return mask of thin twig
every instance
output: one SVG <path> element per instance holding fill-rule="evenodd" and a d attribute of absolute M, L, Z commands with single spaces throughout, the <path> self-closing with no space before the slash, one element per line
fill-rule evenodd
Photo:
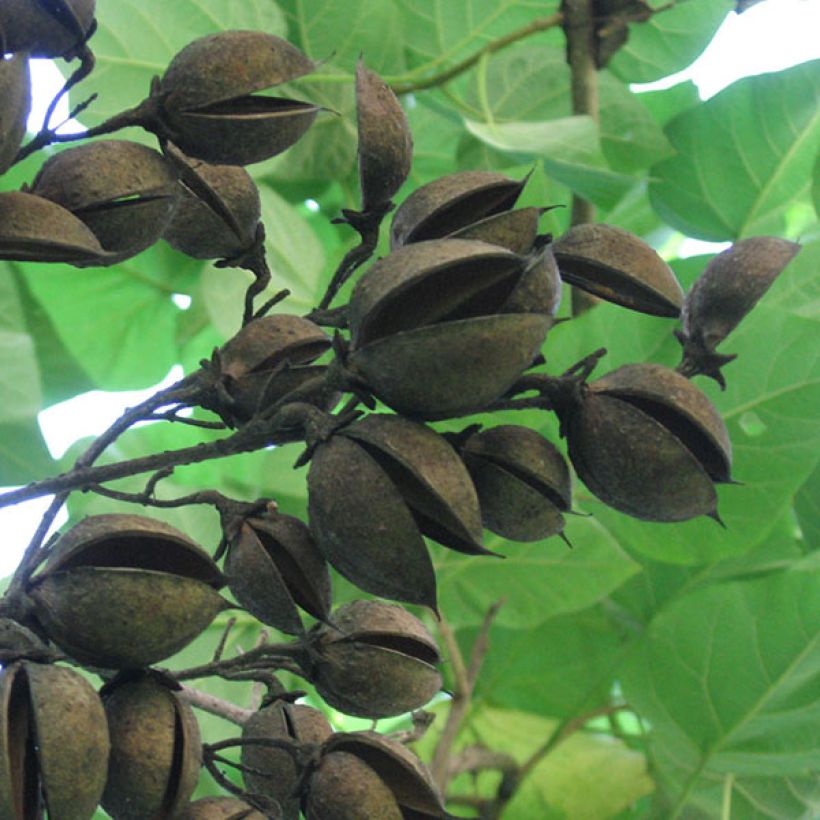
<path fill-rule="evenodd" d="M 243 726 L 246 721 L 255 713 L 251 710 L 243 708 L 232 703 L 184 684 L 179 694 L 186 702 L 195 707 L 210 714 L 223 718 L 239 726 Z"/>

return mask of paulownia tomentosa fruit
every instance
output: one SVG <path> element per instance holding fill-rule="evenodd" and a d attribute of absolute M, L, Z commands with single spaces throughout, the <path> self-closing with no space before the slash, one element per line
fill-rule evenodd
<path fill-rule="evenodd" d="M 70 59 L 75 51 L 89 35 L 94 25 L 95 0 L 3 0 L 0 4 L 0 52 L 29 52 L 31 57 L 54 59 L 60 57 Z"/>

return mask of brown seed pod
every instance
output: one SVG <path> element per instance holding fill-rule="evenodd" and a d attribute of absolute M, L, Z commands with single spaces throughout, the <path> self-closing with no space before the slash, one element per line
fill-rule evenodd
<path fill-rule="evenodd" d="M 617 370 L 581 389 L 581 398 L 571 409 L 560 411 L 566 432 L 570 458 L 579 476 L 593 493 L 610 506 L 638 518 L 659 521 L 684 521 L 702 514 L 717 518 L 717 497 L 712 482 L 729 480 L 730 453 L 728 439 L 722 421 L 706 397 L 681 375 L 658 365 L 630 365 Z"/>
<path fill-rule="evenodd" d="M 329 571 L 326 563 L 306 525 L 297 518 L 275 513 L 245 520 L 230 545 L 225 571 L 229 585 L 238 602 L 259 620 L 289 634 L 299 634 L 305 631 L 296 604 L 319 620 L 326 620 L 331 606 L 331 591 Z"/>
<path fill-rule="evenodd" d="M 246 768 L 242 775 L 247 790 L 274 800 L 281 806 L 283 820 L 299 820 L 299 796 L 294 794 L 301 775 L 292 755 L 286 750 L 260 744 L 247 743 L 242 746 L 241 761 Z M 311 707 L 277 700 L 253 714 L 243 725 L 242 733 L 243 741 L 250 738 L 291 740 L 296 744 L 320 744 L 333 734 L 332 727 L 320 711 Z"/>
<path fill-rule="evenodd" d="M 173 59 L 159 84 L 158 92 L 163 108 L 162 116 L 174 142 L 188 155 L 214 163 L 244 165 L 261 161 L 282 152 L 296 142 L 310 126 L 320 107 L 300 101 L 257 95 L 259 91 L 294 80 L 313 71 L 316 65 L 293 45 L 273 35 L 254 31 L 226 31 L 197 39 L 181 50 Z"/>
<path fill-rule="evenodd" d="M 530 252 L 537 237 L 538 221 L 544 210 L 534 207 L 503 211 L 485 218 L 449 234 L 447 238 L 474 239 L 506 248 L 514 253 L 522 255 Z"/>
<path fill-rule="evenodd" d="M 716 379 L 721 385 L 726 386 L 719 368 L 735 357 L 716 353 L 716 348 L 734 329 L 765 293 L 780 273 L 800 251 L 800 244 L 774 237 L 752 237 L 737 242 L 730 248 L 713 258 L 687 294 L 681 315 L 682 331 L 677 335 L 683 347 L 683 360 L 679 370 L 688 376 L 702 373 Z"/>
<path fill-rule="evenodd" d="M 114 264 L 140 252 L 159 240 L 176 204 L 178 188 L 176 173 L 161 154 L 140 144 L 122 140 L 100 140 L 64 150 L 45 161 L 32 185 L 32 192 L 65 207 L 85 223 L 110 255 L 106 264 Z"/>
<path fill-rule="evenodd" d="M 564 519 L 562 513 L 571 508 L 571 491 L 569 471 L 561 453 L 546 439 L 534 430 L 518 425 L 501 425 L 474 434 L 464 444 L 462 455 L 476 485 L 484 526 L 510 540 L 531 541 L 543 539 L 563 531 Z"/>
<path fill-rule="evenodd" d="M 201 742 L 198 724 L 190 707 L 164 682 L 151 673 L 121 683 L 115 682 L 103 691 L 103 701 L 108 722 L 111 744 L 107 783 L 101 801 L 102 808 L 118 820 L 169 820 L 176 817 L 190 798 L 196 785 L 201 764 Z"/>
<path fill-rule="evenodd" d="M 358 143 L 358 163 L 363 212 L 370 211 L 386 205 L 401 186 L 409 173 L 412 161 L 412 137 L 406 116 L 396 96 L 387 84 L 374 72 L 366 68 L 360 58 L 356 71 L 356 88 Z"/>
<path fill-rule="evenodd" d="M 216 591 L 225 581 L 213 561 L 201 548 L 176 529 L 157 520 L 141 516 L 113 514 L 88 517 L 63 535 L 44 569 L 30 581 L 28 590 L 37 616 L 50 638 L 69 654 L 85 664 L 107 668 L 134 668 L 147 666 L 172 655 L 193 640 L 228 603 Z"/>
<path fill-rule="evenodd" d="M 340 607 L 333 615 L 334 626 L 319 624 L 312 630 L 314 665 L 312 680 L 318 692 L 328 704 L 350 715 L 375 718 L 397 715 L 423 706 L 440 690 L 442 681 L 436 666 L 440 661 L 438 649 L 431 635 L 421 622 L 401 607 L 374 601 L 358 600 Z"/>
<path fill-rule="evenodd" d="M 528 179 L 518 181 L 494 172 L 478 171 L 464 171 L 441 177 L 417 189 L 401 205 L 396 211 L 391 225 L 391 248 L 396 248 L 409 243 L 448 236 L 491 215 L 512 209 Z"/>
<path fill-rule="evenodd" d="M 260 812 L 244 801 L 233 797 L 206 797 L 188 804 L 177 817 L 177 820 L 265 820 L 265 816 Z"/>
<path fill-rule="evenodd" d="M 110 264 L 108 260 L 109 256 L 86 225 L 68 210 L 53 202 L 30 193 L 13 191 L 0 193 L 0 259 L 19 261 L 52 262 L 64 262 L 79 267 Z"/>
<path fill-rule="evenodd" d="M 603 299 L 643 313 L 674 318 L 679 315 L 683 302 L 683 292 L 671 269 L 652 248 L 635 235 L 616 227 L 603 224 L 582 224 L 571 228 L 553 243 L 553 251 L 558 264 L 562 279 Z"/>
<path fill-rule="evenodd" d="M 561 278 L 550 243 L 531 252 L 520 280 L 500 309 L 501 313 L 541 313 L 553 317 L 557 314 L 561 300 Z"/>
<path fill-rule="evenodd" d="M 97 694 L 84 678 L 69 668 L 20 661 L 0 671 L 0 817 L 16 820 L 41 817 L 44 803 L 49 817 L 55 820 L 86 820 L 92 816 L 103 792 L 108 769 L 109 739 L 104 709 Z"/>
<path fill-rule="evenodd" d="M 4 173 L 13 163 L 26 131 L 27 121 L 31 106 L 31 86 L 28 62 L 28 55 L 18 54 L 8 59 L 0 59 L 0 116 L 0 174 Z M 0 24 L 0 37 L 2 37 L 2 28 Z"/>
<path fill-rule="evenodd" d="M 180 172 L 178 204 L 163 233 L 163 238 L 175 249 L 196 259 L 223 259 L 236 257 L 247 251 L 254 243 L 261 214 L 261 202 L 258 189 L 252 178 L 243 168 L 233 165 L 214 165 L 198 160 L 186 160 L 180 152 L 175 152 Z"/>
<path fill-rule="evenodd" d="M 88 37 L 94 23 L 95 0 L 6 0 L 0 3 L 0 43 L 4 52 L 30 52 L 30 57 L 54 59 L 60 57 L 71 58 L 76 48 Z"/>

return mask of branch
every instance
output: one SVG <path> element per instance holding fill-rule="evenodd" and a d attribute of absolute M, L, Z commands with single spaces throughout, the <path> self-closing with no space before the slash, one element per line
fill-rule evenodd
<path fill-rule="evenodd" d="M 243 708 L 235 704 L 186 685 L 182 685 L 180 695 L 183 700 L 195 707 L 210 714 L 218 716 L 241 727 L 254 714 L 253 710 Z"/>
<path fill-rule="evenodd" d="M 559 26 L 564 22 L 564 15 L 559 12 L 548 16 L 537 18 L 526 25 L 488 43 L 467 58 L 448 69 L 440 73 L 419 81 L 393 84 L 392 89 L 396 94 L 407 94 L 445 84 L 471 68 L 483 57 L 494 53 L 533 34 Z"/>

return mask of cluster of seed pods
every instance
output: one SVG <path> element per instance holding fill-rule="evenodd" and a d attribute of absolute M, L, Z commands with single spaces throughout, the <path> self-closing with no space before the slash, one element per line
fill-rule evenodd
<path fill-rule="evenodd" d="M 555 239 L 537 231 L 543 208 L 515 206 L 527 181 L 479 170 L 444 176 L 413 191 L 392 215 L 389 252 L 358 277 L 335 340 L 311 319 L 279 313 L 255 316 L 211 358 L 197 403 L 234 429 L 274 418 L 290 407 L 292 423 L 276 441 L 307 441 L 308 521 L 281 514 L 272 506 L 224 521 L 224 566 L 182 532 L 148 516 L 119 514 L 87 517 L 63 534 L 25 588 L 25 623 L 0 622 L 4 667 L 0 676 L 0 816 L 11 818 L 89 818 L 99 804 L 116 820 L 299 817 L 320 820 L 348 817 L 448 817 L 428 770 L 404 746 L 374 732 L 335 733 L 323 713 L 274 688 L 240 733 L 244 789 L 239 796 L 190 801 L 205 759 L 196 718 L 172 672 L 158 666 L 196 639 L 222 610 L 238 608 L 295 639 L 291 665 L 329 706 L 351 715 L 379 719 L 421 708 L 442 689 L 439 649 L 424 623 L 396 604 L 361 599 L 333 610 L 330 567 L 369 594 L 438 611 L 436 580 L 427 540 L 470 556 L 494 555 L 483 544 L 484 530 L 524 543 L 563 536 L 572 501 L 571 470 L 600 501 L 639 519 L 674 522 L 718 514 L 715 484 L 731 482 L 731 444 L 719 412 L 688 377 L 705 374 L 723 383 L 721 367 L 733 358 L 716 350 L 796 253 L 796 244 L 769 237 L 747 238 L 714 259 L 686 296 L 668 265 L 642 239 L 610 225 L 577 225 Z M 236 31 L 203 37 L 180 51 L 129 120 L 159 136 L 159 151 L 118 138 L 91 142 L 55 153 L 23 191 L 0 192 L 0 259 L 64 262 L 80 267 L 113 265 L 164 239 L 183 254 L 238 264 L 258 252 L 262 236 L 259 192 L 243 166 L 282 153 L 311 127 L 320 106 L 259 93 L 313 72 L 315 63 L 286 41 L 260 32 Z M 683 361 L 676 371 L 656 364 L 627 364 L 591 382 L 584 363 L 559 377 L 539 372 L 546 337 L 556 323 L 564 283 L 629 309 L 682 321 Z M 94 30 L 94 0 L 5 0 L 0 7 L 0 38 L 13 57 L 0 62 L 0 174 L 18 157 L 30 104 L 27 54 L 71 58 Z M 379 224 L 412 165 L 412 137 L 400 104 L 385 82 L 360 62 L 356 74 L 360 212 L 344 212 L 351 226 Z M 440 433 L 434 423 L 493 410 L 534 387 L 559 419 L 568 457 L 538 431 L 515 423 Z M 99 693 L 71 667 L 42 661 L 54 650 L 107 680 Z M 380 412 L 333 414 L 347 394 Z"/>

